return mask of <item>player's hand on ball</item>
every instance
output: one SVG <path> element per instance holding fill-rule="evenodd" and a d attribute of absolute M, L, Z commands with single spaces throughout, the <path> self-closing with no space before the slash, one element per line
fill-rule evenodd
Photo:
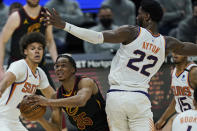
<path fill-rule="evenodd" d="M 44 106 L 48 106 L 48 102 L 49 103 L 47 98 L 39 95 L 31 95 L 33 96 L 28 96 L 28 101 L 31 103 L 35 103 L 33 104 Z"/>
<path fill-rule="evenodd" d="M 22 116 L 27 120 L 31 121 L 35 121 L 41 118 L 42 118 L 46 111 L 46 107 L 44 106 L 38 105 L 35 103 L 33 103 L 32 97 L 34 96 L 29 96 L 31 97 L 24 97 L 22 101 L 19 106 L 20 111 Z"/>

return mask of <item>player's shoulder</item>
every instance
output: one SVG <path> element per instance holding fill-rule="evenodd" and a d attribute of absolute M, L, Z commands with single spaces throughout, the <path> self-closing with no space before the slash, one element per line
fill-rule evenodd
<path fill-rule="evenodd" d="M 12 13 L 9 17 L 9 19 L 20 19 L 20 16 L 19 11 L 16 11 Z"/>
<path fill-rule="evenodd" d="M 17 66 L 18 67 L 19 66 L 22 70 L 22 67 L 26 66 L 26 63 L 24 59 L 22 59 L 17 61 L 16 61 L 12 63 L 11 62 L 11 66 Z"/>

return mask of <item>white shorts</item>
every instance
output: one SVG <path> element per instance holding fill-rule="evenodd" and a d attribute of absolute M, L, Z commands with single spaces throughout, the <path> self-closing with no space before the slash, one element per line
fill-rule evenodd
<path fill-rule="evenodd" d="M 106 107 L 106 111 L 108 119 L 108 123 L 110 128 L 110 131 L 154 131 L 153 114 L 151 111 L 151 104 L 149 98 L 141 91 L 142 92 L 122 91 L 114 91 L 108 90 L 112 92 L 107 92 Z"/>
<path fill-rule="evenodd" d="M 28 131 L 22 124 L 20 121 L 15 121 L 5 120 L 1 120 L 0 118 L 0 131 Z"/>

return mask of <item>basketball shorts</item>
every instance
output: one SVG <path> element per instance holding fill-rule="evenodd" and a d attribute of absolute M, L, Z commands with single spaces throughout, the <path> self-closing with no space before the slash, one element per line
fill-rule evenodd
<path fill-rule="evenodd" d="M 147 93 L 142 91 L 132 91 L 111 89 L 111 90 L 108 91 L 106 101 L 106 111 L 108 120 L 109 128 L 110 126 L 110 131 L 154 131 L 153 114 L 151 110 L 151 104 Z"/>

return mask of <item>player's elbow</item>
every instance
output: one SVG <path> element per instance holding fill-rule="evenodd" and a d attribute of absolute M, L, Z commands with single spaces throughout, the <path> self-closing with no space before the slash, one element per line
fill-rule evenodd
<path fill-rule="evenodd" d="M 88 101 L 83 98 L 79 98 L 79 102 L 78 100 L 77 105 L 79 107 L 84 107 L 86 104 L 87 102 Z"/>

